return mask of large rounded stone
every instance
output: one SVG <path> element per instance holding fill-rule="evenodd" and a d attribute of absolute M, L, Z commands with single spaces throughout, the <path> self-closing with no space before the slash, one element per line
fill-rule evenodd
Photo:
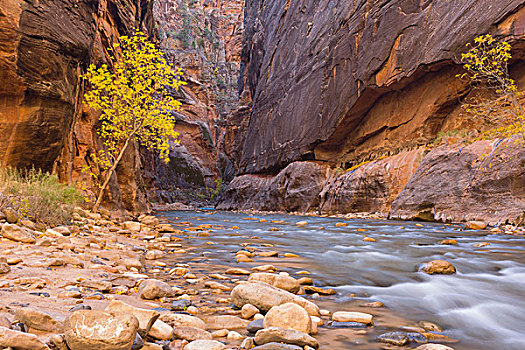
<path fill-rule="evenodd" d="M 213 340 L 196 340 L 186 345 L 183 349 L 186 350 L 222 350 L 226 348 L 227 347 L 223 344 L 217 341 Z"/>
<path fill-rule="evenodd" d="M 434 344 L 428 343 L 430 344 L 425 344 L 417 347 L 415 350 L 454 350 L 453 348 L 440 344 Z"/>
<path fill-rule="evenodd" d="M 442 260 L 435 260 L 422 264 L 419 268 L 419 270 L 428 274 L 452 274 L 456 272 L 455 268 L 450 262 Z"/>
<path fill-rule="evenodd" d="M 249 281 L 259 281 L 267 283 L 273 286 L 287 291 L 295 294 L 300 290 L 300 286 L 299 281 L 288 275 L 283 273 L 279 274 L 263 273 L 254 273 L 249 276 Z"/>
<path fill-rule="evenodd" d="M 23 227 L 21 227 L 15 224 L 4 224 L 2 227 L 1 233 L 3 237 L 11 240 L 20 242 L 25 243 L 35 243 L 36 239 L 33 231 Z"/>
<path fill-rule="evenodd" d="M 263 324 L 264 328 L 275 327 L 288 329 L 292 329 L 306 333 L 310 333 L 312 329 L 312 324 L 310 316 L 302 307 L 294 303 L 286 303 L 281 305 L 272 307 L 265 316 Z"/>
<path fill-rule="evenodd" d="M 275 327 L 271 327 L 260 330 L 256 334 L 254 340 L 257 345 L 261 345 L 273 342 L 291 344 L 298 345 L 303 347 L 308 346 L 312 347 L 316 349 L 320 346 L 316 339 L 307 334 L 306 333 L 291 329 L 286 329 Z"/>
<path fill-rule="evenodd" d="M 61 332 L 63 327 L 63 323 L 55 319 L 50 315 L 48 314 L 32 308 L 21 308 L 16 311 L 15 315 L 16 319 L 17 319 L 28 327 L 34 329 L 48 332 L 59 333 Z"/>
<path fill-rule="evenodd" d="M 235 316 L 229 315 L 218 315 L 216 316 L 211 316 L 206 318 L 206 322 L 207 328 L 212 330 L 227 329 L 229 330 L 234 329 L 242 329 L 246 328 L 249 322 L 245 320 Z"/>
<path fill-rule="evenodd" d="M 167 283 L 154 279 L 149 279 L 141 282 L 138 290 L 141 298 L 149 300 L 166 297 L 171 297 L 175 295 L 171 287 Z"/>
<path fill-rule="evenodd" d="M 273 306 L 276 306 L 291 302 L 295 303 L 302 307 L 312 316 L 320 316 L 319 308 L 313 303 L 301 297 L 270 285 L 266 283 L 260 282 L 248 281 L 248 282 L 240 284 L 233 289 L 231 295 L 233 303 L 240 308 L 246 304 L 252 304 L 260 310 L 268 312 Z"/>
<path fill-rule="evenodd" d="M 90 310 L 81 310 L 73 313 L 65 320 L 64 327 L 64 333 L 67 345 L 72 350 L 90 350 L 94 349 L 101 350 L 129 350 L 134 342 L 139 325 L 137 318 L 133 315 L 121 313 L 114 313 Z"/>

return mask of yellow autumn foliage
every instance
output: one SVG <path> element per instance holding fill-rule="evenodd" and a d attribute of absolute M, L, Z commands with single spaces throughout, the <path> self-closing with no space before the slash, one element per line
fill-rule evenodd
<path fill-rule="evenodd" d="M 162 160 L 169 162 L 170 142 L 177 142 L 178 133 L 174 131 L 175 121 L 174 111 L 180 110 L 181 103 L 173 97 L 173 93 L 184 83 L 181 79 L 181 69 L 175 69 L 167 62 L 162 53 L 142 32 L 137 31 L 130 36 L 121 36 L 118 43 L 109 49 L 113 56 L 111 68 L 106 64 L 100 66 L 90 65 L 84 77 L 89 84 L 90 89 L 83 95 L 88 105 L 101 113 L 99 134 L 106 148 L 93 157 L 94 162 L 102 169 L 106 170 L 94 210 L 97 210 L 108 182 L 131 141 L 135 140 L 141 145 L 157 153 Z"/>

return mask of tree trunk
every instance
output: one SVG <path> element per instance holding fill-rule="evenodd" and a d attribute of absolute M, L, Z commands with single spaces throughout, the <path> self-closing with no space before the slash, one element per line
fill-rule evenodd
<path fill-rule="evenodd" d="M 105 181 L 100 189 L 96 202 L 92 209 L 92 210 L 95 214 L 98 210 L 100 206 L 104 193 L 115 170 L 122 158 L 124 153 L 126 150 L 129 144 L 129 142 L 134 135 L 134 133 L 133 133 L 126 139 L 125 143 L 118 156 L 106 175 Z"/>

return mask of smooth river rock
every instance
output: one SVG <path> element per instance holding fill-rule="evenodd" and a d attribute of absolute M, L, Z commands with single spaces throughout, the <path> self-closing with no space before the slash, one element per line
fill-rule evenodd
<path fill-rule="evenodd" d="M 316 349 L 320 346 L 317 340 L 306 333 L 291 329 L 286 329 L 275 327 L 271 327 L 260 330 L 256 333 L 254 340 L 257 345 L 262 345 L 267 343 L 276 342 L 281 342 L 289 344 L 293 344 L 301 346 L 308 346 L 312 347 Z"/>
<path fill-rule="evenodd" d="M 39 310 L 32 308 L 19 308 L 15 314 L 15 318 L 30 328 L 47 332 L 59 333 L 62 332 L 63 324 L 61 321 L 55 319 L 50 315 Z"/>
<path fill-rule="evenodd" d="M 88 310 L 81 310 L 73 313 L 65 320 L 64 327 L 64 333 L 67 345 L 72 350 L 129 350 L 134 342 L 139 325 L 137 318 L 133 315 L 122 313 L 112 313 L 100 311 Z"/>
<path fill-rule="evenodd" d="M 359 312 L 358 312 L 337 311 L 339 312 L 334 312 L 332 316 L 332 320 L 336 322 L 354 322 L 368 324 L 370 325 L 373 324 L 373 315 L 368 314 Z"/>
<path fill-rule="evenodd" d="M 264 328 L 277 327 L 287 329 L 292 329 L 306 333 L 310 333 L 312 330 L 312 322 L 310 316 L 304 308 L 294 303 L 286 303 L 281 305 L 272 307 L 265 316 L 263 324 Z"/>
<path fill-rule="evenodd" d="M 428 274 L 452 274 L 456 272 L 456 270 L 454 266 L 450 263 L 446 261 L 442 260 L 435 260 L 422 264 L 419 268 L 419 270 Z"/>
<path fill-rule="evenodd" d="M 300 287 L 298 280 L 286 274 L 278 274 L 266 273 L 260 272 L 262 273 L 255 273 L 251 274 L 248 280 L 251 281 L 258 281 L 267 283 L 273 286 L 287 291 L 295 294 L 299 291 Z"/>
<path fill-rule="evenodd" d="M 141 282 L 138 290 L 141 298 L 149 300 L 155 299 L 159 298 L 170 297 L 174 296 L 175 294 L 172 289 L 167 283 L 154 279 L 149 279 Z"/>
<path fill-rule="evenodd" d="M 235 305 L 240 308 L 246 304 L 251 304 L 263 311 L 269 311 L 274 306 L 285 304 L 283 303 L 293 302 L 304 308 L 310 316 L 320 316 L 319 308 L 313 303 L 303 298 L 283 290 L 262 282 L 258 282 L 248 281 L 248 282 L 240 284 L 233 289 L 231 293 L 232 300 Z"/>
<path fill-rule="evenodd" d="M 222 350 L 226 348 L 226 346 L 220 342 L 213 340 L 195 340 L 188 344 L 182 349 L 185 350 Z"/>

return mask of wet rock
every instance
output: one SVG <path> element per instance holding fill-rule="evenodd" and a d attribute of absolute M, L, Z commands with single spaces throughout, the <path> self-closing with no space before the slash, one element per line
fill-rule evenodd
<path fill-rule="evenodd" d="M 441 240 L 439 243 L 439 244 L 444 245 L 457 245 L 457 240 L 455 239 L 449 239 L 445 240 Z"/>
<path fill-rule="evenodd" d="M 307 312 L 300 306 L 294 303 L 286 303 L 281 305 L 272 307 L 265 316 L 263 324 L 264 328 L 277 327 L 287 329 L 292 329 L 306 333 L 310 333 L 312 329 L 312 324 L 311 319 Z"/>
<path fill-rule="evenodd" d="M 408 333 L 400 332 L 391 332 L 383 334 L 382 334 L 375 339 L 380 342 L 391 344 L 399 346 L 403 346 L 409 342 L 409 338 L 407 334 Z"/>
<path fill-rule="evenodd" d="M 417 324 L 425 330 L 431 332 L 442 332 L 443 330 L 440 326 L 432 322 L 426 321 L 421 321 Z"/>
<path fill-rule="evenodd" d="M 235 287 L 232 291 L 231 295 L 233 303 L 238 307 L 242 307 L 246 304 L 251 304 L 263 311 L 269 311 L 273 306 L 277 306 L 289 302 L 294 302 L 302 307 L 312 316 L 319 316 L 319 308 L 311 302 L 303 298 L 283 290 L 262 282 L 249 281 Z"/>
<path fill-rule="evenodd" d="M 18 350 L 49 350 L 49 347 L 36 336 L 32 334 L 25 333 L 3 327 L 0 326 L 0 348 L 10 348 Z M 75 348 L 70 350 L 76 350 Z"/>
<path fill-rule="evenodd" d="M 333 289 L 329 288 L 322 288 L 314 286 L 304 286 L 303 288 L 306 293 L 308 294 L 312 294 L 317 293 L 321 295 L 334 295 L 338 293 Z"/>
<path fill-rule="evenodd" d="M 87 310 L 83 310 L 75 312 L 66 318 L 64 325 L 64 331 L 65 337 L 68 347 L 72 350 L 90 350 L 94 349 L 101 350 L 129 350 L 135 339 L 137 330 L 139 329 L 139 323 L 135 316 L 121 313 L 110 313 L 101 311 Z"/>
<path fill-rule="evenodd" d="M 249 275 L 251 274 L 250 271 L 244 269 L 238 268 L 230 268 L 225 271 L 226 274 L 237 275 Z"/>
<path fill-rule="evenodd" d="M 205 340 L 212 340 L 212 334 L 202 329 L 193 327 L 181 326 L 183 327 L 173 327 L 173 336 L 176 338 L 191 341 L 202 339 Z"/>
<path fill-rule="evenodd" d="M 57 333 L 61 332 L 63 327 L 63 323 L 55 319 L 50 315 L 41 311 L 37 310 L 33 308 L 21 308 L 16 311 L 15 315 L 16 319 L 23 323 L 26 326 L 30 328 L 47 332 Z"/>
<path fill-rule="evenodd" d="M 255 333 L 260 330 L 264 328 L 263 324 L 264 322 L 264 318 L 263 318 L 252 321 L 247 326 L 247 328 L 248 332 L 253 333 Z"/>
<path fill-rule="evenodd" d="M 145 258 L 147 260 L 154 260 L 159 259 L 165 257 L 166 253 L 162 251 L 158 250 L 151 250 L 146 253 Z"/>
<path fill-rule="evenodd" d="M 226 348 L 227 347 L 223 344 L 217 341 L 213 340 L 196 340 L 186 345 L 183 350 L 222 350 Z"/>
<path fill-rule="evenodd" d="M 36 242 L 36 240 L 34 232 L 26 228 L 19 226 L 15 224 L 4 224 L 0 232 L 3 237 L 15 241 L 25 243 L 31 243 L 31 244 Z"/>
<path fill-rule="evenodd" d="M 298 346 L 296 345 L 279 343 L 275 342 L 271 342 L 263 345 L 253 347 L 252 350 L 303 350 L 303 347 Z"/>
<path fill-rule="evenodd" d="M 262 265 L 253 267 L 252 270 L 258 272 L 274 272 L 278 269 L 274 266 L 269 264 L 265 265 Z"/>
<path fill-rule="evenodd" d="M 452 274 L 456 272 L 456 270 L 454 266 L 450 263 L 446 261 L 442 260 L 435 260 L 422 264 L 419 268 L 419 270 L 428 274 Z"/>
<path fill-rule="evenodd" d="M 213 289 L 218 289 L 222 291 L 230 291 L 231 289 L 231 288 L 220 283 L 213 281 L 206 281 L 205 283 L 205 287 Z"/>
<path fill-rule="evenodd" d="M 480 230 L 486 229 L 487 225 L 485 222 L 481 221 L 468 221 L 465 225 L 465 226 L 467 229 Z"/>
<path fill-rule="evenodd" d="M 241 309 L 241 317 L 244 319 L 249 319 L 259 312 L 259 310 L 254 306 L 250 304 L 245 304 Z"/>
<path fill-rule="evenodd" d="M 108 305 L 105 310 L 106 312 L 121 313 L 128 314 L 132 315 L 136 317 L 139 323 L 139 330 L 142 336 L 147 335 L 153 325 L 160 315 L 157 311 L 134 307 L 123 302 L 119 300 L 113 300 Z"/>
<path fill-rule="evenodd" d="M 312 337 L 305 333 L 296 330 L 290 329 L 284 329 L 276 327 L 271 327 L 260 330 L 256 333 L 254 338 L 256 345 L 261 345 L 273 342 L 280 342 L 302 346 L 310 346 L 316 349 L 320 346 L 316 339 Z"/>
<path fill-rule="evenodd" d="M 329 324 L 330 329 L 331 328 L 366 328 L 369 326 L 368 325 L 364 323 L 354 322 L 338 322 L 334 321 Z"/>
<path fill-rule="evenodd" d="M 229 315 L 220 315 L 216 316 L 211 316 L 206 318 L 206 322 L 207 328 L 212 330 L 225 329 L 231 330 L 232 329 L 242 329 L 246 328 L 249 322 L 238 317 Z"/>
<path fill-rule="evenodd" d="M 333 321 L 338 322 L 353 322 L 362 323 L 370 325 L 373 324 L 373 316 L 369 314 L 358 312 L 353 312 L 339 311 L 334 313 L 333 312 L 332 319 Z"/>
<path fill-rule="evenodd" d="M 295 294 L 299 291 L 300 285 L 298 281 L 292 277 L 286 274 L 257 273 L 250 274 L 248 281 L 258 281 L 267 283 L 273 286 L 287 291 Z"/>
<path fill-rule="evenodd" d="M 202 329 L 206 329 L 206 325 L 204 321 L 197 317 L 189 315 L 183 314 L 177 314 L 167 313 L 160 316 L 160 320 L 174 327 L 186 326 L 198 328 Z"/>
<path fill-rule="evenodd" d="M 184 299 L 178 299 L 180 300 L 176 300 L 171 303 L 171 310 L 174 311 L 183 311 L 185 310 L 192 304 L 190 300 Z"/>
<path fill-rule="evenodd" d="M 144 299 L 151 300 L 159 298 L 169 297 L 173 297 L 175 294 L 171 287 L 167 283 L 154 279 L 149 279 L 141 282 L 138 290 L 140 297 Z"/>

